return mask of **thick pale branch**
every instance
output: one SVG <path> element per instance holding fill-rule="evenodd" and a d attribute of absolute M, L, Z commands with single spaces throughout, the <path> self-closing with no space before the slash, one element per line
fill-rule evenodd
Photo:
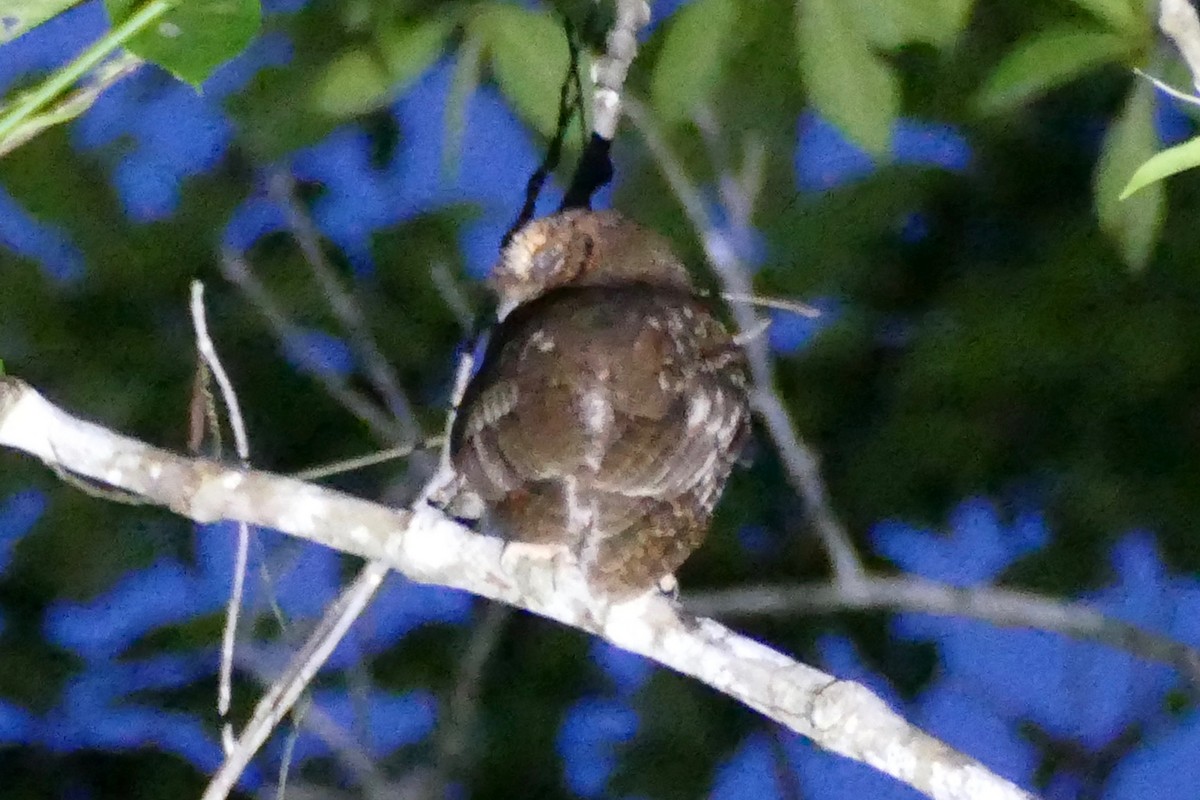
<path fill-rule="evenodd" d="M 956 800 L 988 798 L 1031 798 L 1029 794 L 909 724 L 863 686 L 834 678 L 713 622 L 684 615 L 672 601 L 655 593 L 614 606 L 590 595 L 578 571 L 566 563 L 503 559 L 501 542 L 472 532 L 425 505 L 410 511 L 392 509 L 289 478 L 181 457 L 65 414 L 20 380 L 0 377 L 0 444 L 30 453 L 50 465 L 131 492 L 199 522 L 229 519 L 272 528 L 352 554 L 381 561 L 414 580 L 460 588 L 577 627 L 699 680 L 757 710 L 829 750 L 877 768 L 933 798 Z"/>
<path fill-rule="evenodd" d="M 644 0 L 616 0 L 616 20 L 606 39 L 606 52 L 594 62 L 593 77 L 595 87 L 593 99 L 593 133 L 608 141 L 614 139 L 620 119 L 624 84 L 638 48 L 637 37 L 639 31 L 648 24 L 651 18 L 650 4 Z"/>
<path fill-rule="evenodd" d="M 806 613 L 834 613 L 858 610 L 880 610 L 923 613 L 932 615 L 975 618 L 999 626 L 1053 631 L 1068 637 L 1108 645 L 1150 660 L 1171 664 L 1200 687 L 1200 650 L 1106 615 L 1091 607 L 1023 591 L 989 586 L 961 588 L 910 577 L 897 578 L 866 576 L 855 582 L 814 583 L 785 586 L 758 586 L 711 592 L 686 600 L 690 612 L 726 618 L 744 616 L 788 616 Z"/>

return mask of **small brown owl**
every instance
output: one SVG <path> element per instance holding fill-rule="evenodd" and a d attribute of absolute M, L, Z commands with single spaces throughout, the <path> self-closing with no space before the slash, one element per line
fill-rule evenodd
<path fill-rule="evenodd" d="M 534 221 L 521 229 L 504 249 L 491 279 L 499 301 L 499 321 L 480 367 L 465 392 L 451 435 L 451 460 L 458 477 L 458 489 L 486 509 L 487 520 L 503 537 L 519 542 L 563 545 L 574 555 L 591 586 L 619 600 L 641 594 L 675 571 L 705 537 L 712 512 L 750 429 L 745 355 L 723 325 L 692 290 L 689 276 L 664 239 L 615 213 L 573 210 Z"/>

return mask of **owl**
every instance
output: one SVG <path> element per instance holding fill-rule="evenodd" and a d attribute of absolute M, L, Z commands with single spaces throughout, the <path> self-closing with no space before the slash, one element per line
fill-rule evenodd
<path fill-rule="evenodd" d="M 560 546 L 571 552 L 592 589 L 619 600 L 645 593 L 669 578 L 704 539 L 716 504 L 750 430 L 746 357 L 735 339 L 692 288 L 688 272 L 661 237 L 614 212 L 571 210 L 528 223 L 506 244 L 490 279 L 498 301 L 498 322 L 481 363 L 464 394 L 450 435 L 450 457 L 460 492 L 484 510 L 485 524 L 509 541 Z"/>

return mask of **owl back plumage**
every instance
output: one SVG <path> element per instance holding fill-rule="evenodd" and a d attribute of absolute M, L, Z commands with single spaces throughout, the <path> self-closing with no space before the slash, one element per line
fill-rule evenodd
<path fill-rule="evenodd" d="M 592 586 L 617 597 L 644 592 L 674 572 L 703 540 L 720 493 L 750 429 L 744 352 L 708 308 L 688 290 L 636 282 L 623 285 L 561 286 L 520 304 L 496 328 L 485 356 L 462 401 L 451 436 L 451 458 L 464 490 L 478 496 L 487 510 L 486 519 L 496 532 L 514 541 L 563 544 L 572 551 Z"/>

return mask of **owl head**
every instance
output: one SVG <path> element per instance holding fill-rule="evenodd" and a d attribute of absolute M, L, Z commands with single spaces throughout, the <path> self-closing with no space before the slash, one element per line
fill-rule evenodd
<path fill-rule="evenodd" d="M 516 307 L 553 289 L 568 286 L 615 286 L 642 283 L 656 287 L 690 290 L 691 281 L 686 269 L 672 251 L 666 239 L 615 212 L 574 209 L 532 221 L 516 232 L 503 250 L 489 280 L 498 300 L 497 317 L 502 320 Z"/>

